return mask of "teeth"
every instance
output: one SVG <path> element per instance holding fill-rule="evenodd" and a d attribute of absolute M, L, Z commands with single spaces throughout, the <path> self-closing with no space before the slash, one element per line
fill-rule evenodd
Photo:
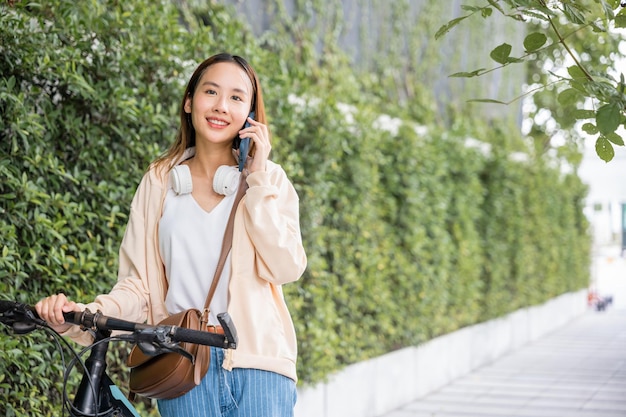
<path fill-rule="evenodd" d="M 227 123 L 223 121 L 214 119 L 208 119 L 208 120 L 210 123 L 224 126 L 228 124 Z"/>

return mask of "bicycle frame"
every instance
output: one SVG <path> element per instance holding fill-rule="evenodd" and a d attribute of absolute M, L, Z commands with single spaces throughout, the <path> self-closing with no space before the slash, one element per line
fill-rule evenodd
<path fill-rule="evenodd" d="M 110 331 L 105 332 L 97 330 L 95 341 L 88 358 L 85 362 L 86 371 L 77 390 L 70 414 L 71 417 L 140 417 L 136 410 L 106 373 L 106 358 L 109 342 L 104 340 L 110 336 Z"/>

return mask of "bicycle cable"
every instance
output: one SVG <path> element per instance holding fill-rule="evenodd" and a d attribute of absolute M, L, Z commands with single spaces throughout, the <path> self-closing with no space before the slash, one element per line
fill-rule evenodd
<path fill-rule="evenodd" d="M 62 367 L 64 368 L 62 384 L 62 417 L 69 413 L 70 417 L 74 415 L 79 415 L 87 417 L 100 417 L 100 397 L 96 391 L 96 387 L 83 358 L 87 353 L 100 344 L 107 343 L 113 341 L 133 341 L 122 335 L 111 337 L 107 337 L 97 341 L 90 345 L 85 347 L 78 352 L 69 342 L 46 322 L 41 321 L 36 324 L 51 337 L 56 346 L 61 358 Z M 95 412 L 92 414 L 86 415 L 74 405 L 68 394 L 68 387 L 71 373 L 77 367 L 81 368 L 83 375 L 87 378 L 89 387 L 93 395 Z M 70 350 L 72 358 L 68 361 L 65 355 L 65 349 Z"/>

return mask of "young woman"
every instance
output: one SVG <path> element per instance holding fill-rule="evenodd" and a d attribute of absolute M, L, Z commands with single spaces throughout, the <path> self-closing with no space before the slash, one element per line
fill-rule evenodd
<path fill-rule="evenodd" d="M 190 308 L 203 309 L 219 256 L 227 220 L 233 204 L 232 184 L 236 185 L 239 174 L 233 140 L 250 137 L 250 153 L 245 166 L 248 188 L 236 210 L 232 247 L 210 307 L 210 324 L 218 325 L 217 314 L 227 310 L 237 328 L 239 343 L 236 350 L 211 349 L 211 366 L 201 384 L 179 398 L 157 401 L 162 417 L 187 416 L 277 417 L 292 416 L 296 397 L 296 364 L 297 348 L 294 327 L 282 294 L 281 285 L 298 280 L 307 265 L 300 232 L 298 196 L 282 168 L 268 159 L 271 147 L 261 88 L 255 72 L 242 57 L 222 53 L 208 58 L 197 67 L 186 87 L 180 109 L 180 127 L 175 141 L 167 152 L 152 164 L 140 183 L 132 202 L 127 226 L 120 250 L 118 281 L 109 293 L 100 295 L 91 304 L 78 304 L 60 293 L 43 299 L 36 305 L 37 312 L 58 331 L 83 344 L 91 343 L 88 334 L 64 322 L 62 313 L 86 308 L 126 320 L 156 324 L 171 314 Z M 247 117 L 253 111 L 254 119 Z"/>

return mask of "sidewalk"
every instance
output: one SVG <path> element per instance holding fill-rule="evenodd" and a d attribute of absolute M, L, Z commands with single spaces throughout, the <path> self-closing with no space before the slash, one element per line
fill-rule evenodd
<path fill-rule="evenodd" d="M 594 262 L 593 283 L 600 294 L 614 296 L 614 304 L 601 313 L 592 309 L 559 329 L 504 356 L 489 365 L 483 366 L 422 398 L 380 417 L 622 417 L 626 417 L 626 260 L 620 257 L 614 249 L 597 252 Z"/>
<path fill-rule="evenodd" d="M 559 330 L 455 381 L 442 389 L 386 415 L 385 417 L 505 417 L 513 416 L 536 417 L 626 417 L 626 310 L 610 309 L 604 312 L 590 311 Z"/>

